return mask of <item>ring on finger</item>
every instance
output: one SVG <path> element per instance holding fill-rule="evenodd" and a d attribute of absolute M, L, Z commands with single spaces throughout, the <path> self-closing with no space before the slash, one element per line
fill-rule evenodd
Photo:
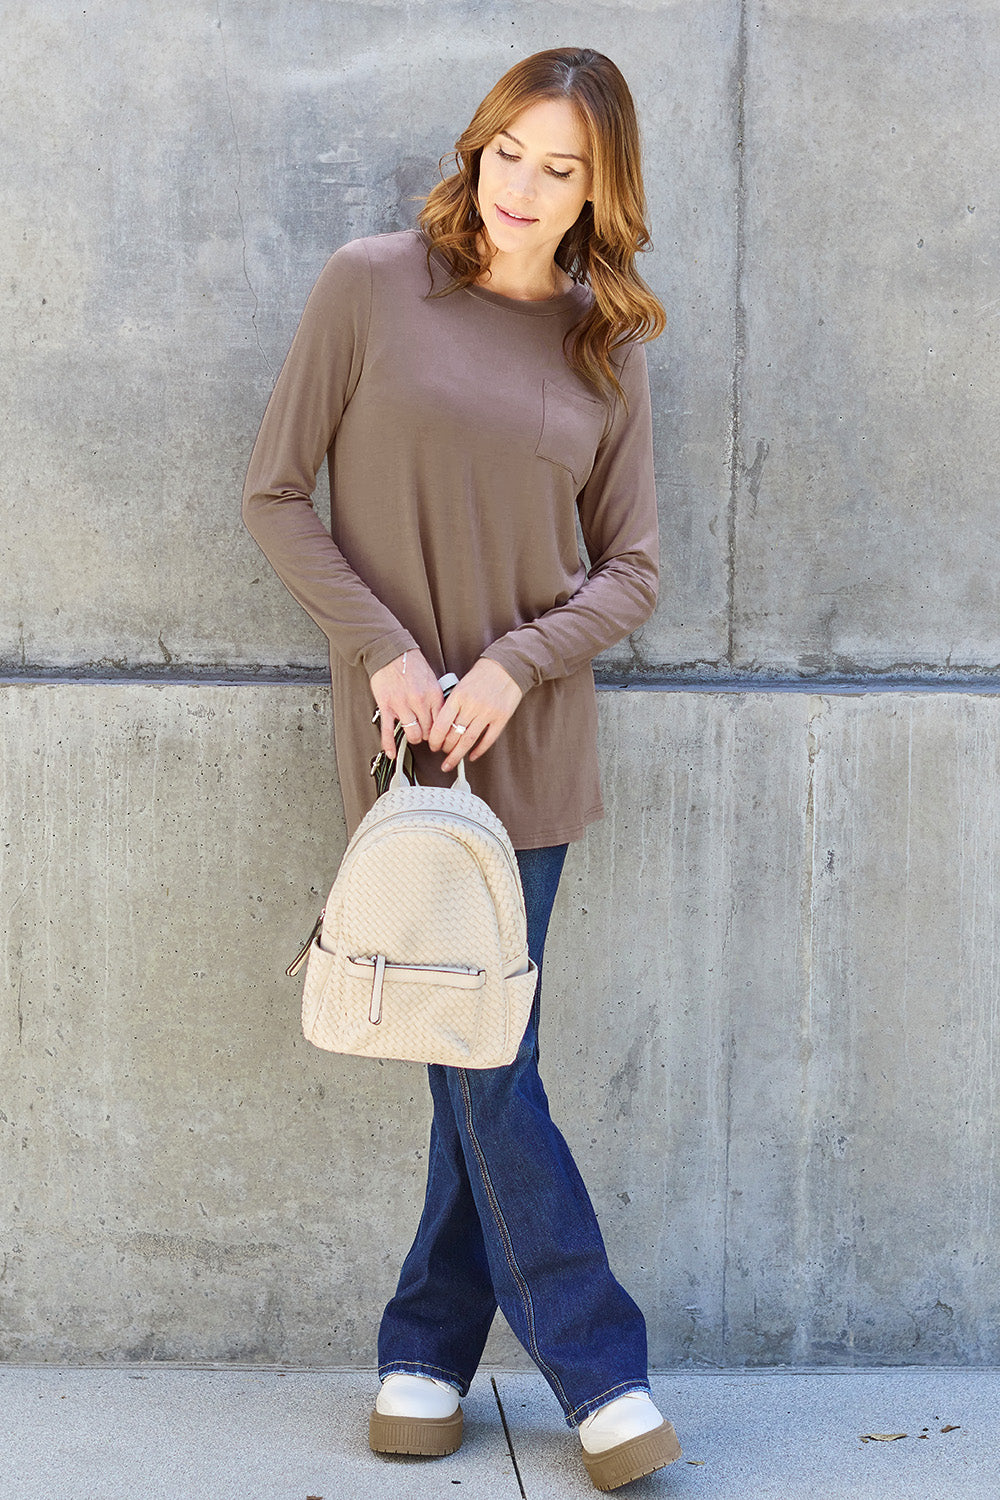
<path fill-rule="evenodd" d="M 453 730 L 457 731 L 460 735 L 467 732 L 467 726 L 460 725 L 457 721 L 452 724 Z"/>
<path fill-rule="evenodd" d="M 415 720 L 407 722 L 403 726 L 403 728 L 406 729 L 417 726 L 419 721 Z"/>

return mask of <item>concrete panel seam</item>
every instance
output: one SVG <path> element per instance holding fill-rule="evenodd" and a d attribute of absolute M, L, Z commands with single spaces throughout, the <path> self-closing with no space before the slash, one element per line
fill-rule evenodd
<path fill-rule="evenodd" d="M 625 679 L 618 673 L 595 673 L 597 691 L 604 693 L 689 693 L 743 695 L 830 694 L 840 696 L 871 696 L 881 694 L 923 694 L 989 696 L 1000 694 L 1000 675 L 993 674 L 838 677 L 771 677 L 758 674 L 679 670 L 673 673 L 651 672 Z M 100 668 L 33 668 L 0 670 L 0 687 L 75 686 L 158 686 L 163 688 L 256 686 L 330 688 L 329 674 L 318 668 L 261 666 L 257 668 L 175 667 L 173 663 L 118 672 Z"/>
<path fill-rule="evenodd" d="M 236 157 L 236 180 L 233 186 L 240 232 L 243 275 L 253 301 L 251 320 L 256 344 L 260 357 L 272 380 L 274 373 L 261 343 L 258 325 L 259 299 L 251 280 L 249 272 L 245 221 L 241 197 L 242 177 L 242 153 L 236 123 L 229 77 L 228 56 L 222 17 L 222 3 L 218 0 L 216 26 L 219 33 L 221 47 L 224 90 Z"/>
<path fill-rule="evenodd" d="M 796 1265 L 807 1265 L 809 1257 L 809 1239 L 812 1217 L 809 1190 L 810 1142 L 812 1134 L 815 1099 L 814 1066 L 814 1028 L 816 912 L 816 845 L 819 816 L 817 808 L 817 761 L 822 749 L 821 722 L 829 705 L 817 694 L 811 701 L 805 729 L 805 802 L 802 829 L 802 862 L 799 931 L 799 958 L 802 988 L 799 1009 L 799 1064 L 801 1080 L 798 1123 L 801 1149 L 794 1185 L 795 1204 L 794 1225 Z M 798 1359 L 808 1343 L 808 1329 L 801 1325 L 795 1332 L 794 1354 Z"/>
<path fill-rule="evenodd" d="M 723 1193 L 720 1302 L 720 1337 L 723 1360 L 729 1347 L 730 1325 L 729 1298 L 729 1270 L 730 1254 L 731 1152 L 733 1137 L 733 1104 L 732 1100 L 734 1051 L 737 1043 L 734 1017 L 731 1008 L 727 1024 L 726 1050 L 724 1067 L 725 1131 L 723 1175 Z"/>
<path fill-rule="evenodd" d="M 736 185 L 735 221 L 736 253 L 733 322 L 733 356 L 730 401 L 730 443 L 729 464 L 730 486 L 727 528 L 727 659 L 731 666 L 735 661 L 735 634 L 737 515 L 741 460 L 741 383 L 747 336 L 747 317 L 743 300 L 745 256 L 745 142 L 746 117 L 745 98 L 748 44 L 747 29 L 747 0 L 739 0 L 739 21 L 735 70 L 735 129 Z"/>

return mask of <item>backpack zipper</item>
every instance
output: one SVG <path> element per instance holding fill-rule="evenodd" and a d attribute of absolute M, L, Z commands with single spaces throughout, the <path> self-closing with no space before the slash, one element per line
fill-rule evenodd
<path fill-rule="evenodd" d="M 515 860 L 512 860 L 507 848 L 499 837 L 480 823 L 457 812 L 447 811 L 447 816 L 477 830 L 488 838 L 500 849 L 520 888 L 520 873 Z M 306 941 L 292 962 L 285 970 L 287 977 L 295 977 L 307 957 L 314 942 L 321 931 L 325 916 L 325 906 Z M 390 815 L 391 818 L 404 818 L 411 815 L 404 811 Z"/>
<path fill-rule="evenodd" d="M 515 860 L 511 856 L 502 841 L 497 835 L 477 821 L 458 812 L 443 809 L 445 817 L 459 821 L 476 830 L 497 845 L 511 870 L 515 875 L 520 886 L 520 874 Z M 391 813 L 380 826 L 382 830 L 389 821 L 397 819 L 404 819 L 414 814 L 404 809 L 397 812 Z"/>
<path fill-rule="evenodd" d="M 320 933 L 325 916 L 325 907 L 324 907 L 307 939 L 291 964 L 285 970 L 287 977 L 294 977 L 297 973 L 306 959 L 314 942 Z"/>

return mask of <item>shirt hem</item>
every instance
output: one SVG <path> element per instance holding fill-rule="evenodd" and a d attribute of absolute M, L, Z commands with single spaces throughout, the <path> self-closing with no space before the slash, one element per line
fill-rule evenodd
<path fill-rule="evenodd" d="M 583 838 L 589 826 L 593 823 L 602 819 L 605 814 L 603 803 L 599 803 L 584 815 L 580 823 L 569 829 L 545 830 L 522 838 L 511 834 L 511 841 L 515 850 L 537 849 L 576 842 Z"/>

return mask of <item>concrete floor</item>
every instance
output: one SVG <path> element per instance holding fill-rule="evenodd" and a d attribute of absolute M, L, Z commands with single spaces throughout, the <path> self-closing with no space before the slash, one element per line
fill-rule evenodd
<path fill-rule="evenodd" d="M 0 1367 L 0 1500 L 279 1500 L 422 1500 L 461 1492 L 472 1500 L 584 1500 L 595 1493 L 580 1462 L 578 1439 L 564 1425 L 548 1390 L 534 1373 L 482 1372 L 466 1400 L 466 1438 L 458 1454 L 438 1461 L 376 1458 L 367 1448 L 367 1416 L 376 1383 L 374 1373 L 259 1369 L 71 1369 Z M 1000 1371 L 979 1369 L 906 1368 L 825 1372 L 681 1373 L 653 1377 L 654 1397 L 674 1422 L 685 1451 L 679 1463 L 624 1490 L 631 1500 L 710 1496 L 714 1500 L 983 1500 L 1000 1496 Z M 859 1440 L 866 1433 L 907 1433 L 893 1442 Z M 498 1402 L 505 1413 L 511 1441 L 505 1438 Z"/>

